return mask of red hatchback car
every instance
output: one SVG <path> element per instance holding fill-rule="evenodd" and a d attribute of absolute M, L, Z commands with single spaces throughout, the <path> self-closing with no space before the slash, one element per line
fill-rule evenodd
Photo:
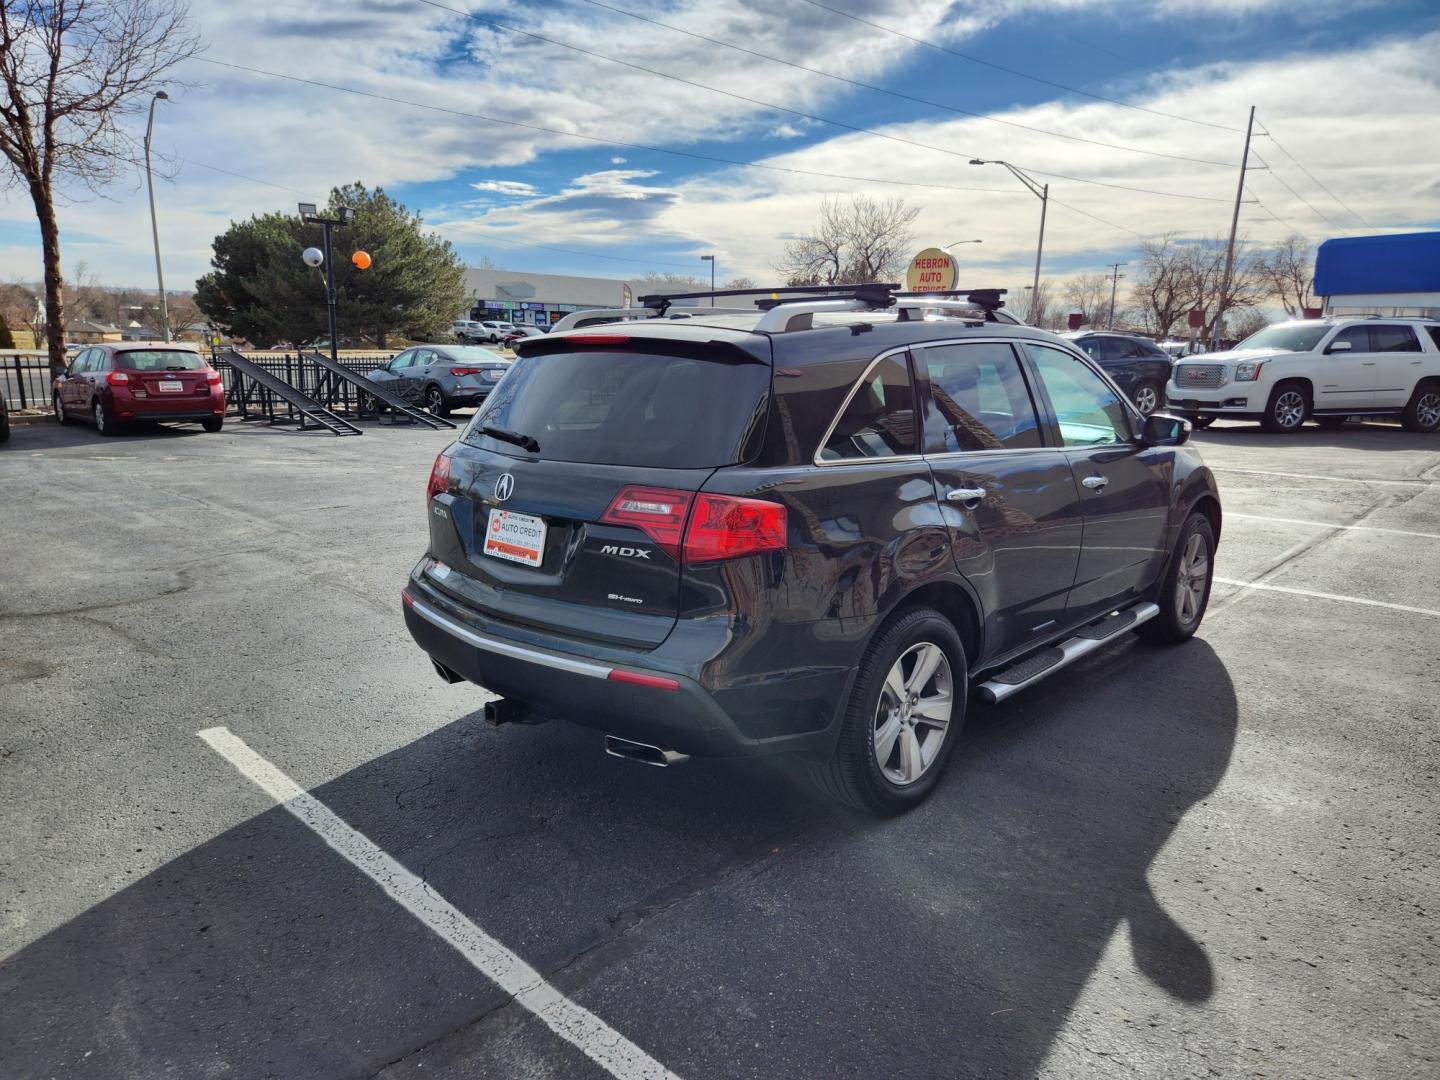
<path fill-rule="evenodd" d="M 174 343 L 132 342 L 90 346 L 77 353 L 69 368 L 54 382 L 53 403 L 58 420 L 64 425 L 82 417 L 91 420 L 102 435 L 113 435 L 121 425 L 134 421 L 200 422 L 208 433 L 222 430 L 226 404 L 221 376 L 194 347 Z"/>

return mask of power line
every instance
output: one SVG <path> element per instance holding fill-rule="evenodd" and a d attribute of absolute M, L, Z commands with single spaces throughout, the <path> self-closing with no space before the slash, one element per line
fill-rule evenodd
<path fill-rule="evenodd" d="M 1269 172 L 1271 178 L 1281 185 L 1292 195 L 1333 228 L 1342 232 L 1346 231 L 1306 199 L 1280 176 L 1274 170 L 1257 152 L 1255 155 Z"/>
<path fill-rule="evenodd" d="M 990 115 L 968 111 L 946 104 L 839 75 L 678 27 L 654 18 L 613 6 L 600 0 L 578 0 L 583 3 L 669 30 L 692 38 L 849 85 L 929 107 L 940 109 L 959 115 L 995 123 L 1048 136 L 1122 151 L 1167 159 L 1234 169 L 1235 163 L 1202 159 L 1150 150 L 1046 129 Z"/>
<path fill-rule="evenodd" d="M 1336 203 L 1344 209 L 1365 227 L 1373 230 L 1375 227 L 1371 225 L 1347 204 L 1336 195 L 1317 178 L 1275 138 L 1266 125 L 1262 125 L 1262 134 L 1266 137 L 1271 139 L 1272 143 L 1314 183 Z"/>
<path fill-rule="evenodd" d="M 315 198 L 314 193 L 302 191 L 254 177 L 242 174 L 190 159 L 178 158 L 182 163 L 195 166 L 233 177 L 285 191 L 308 198 Z"/>
<path fill-rule="evenodd" d="M 1254 201 L 1269 217 L 1286 228 L 1294 235 L 1303 240 L 1308 244 L 1314 243 L 1310 237 L 1294 228 L 1286 219 L 1282 218 L 1276 214 L 1265 204 L 1258 197 L 1254 197 Z"/>
<path fill-rule="evenodd" d="M 1019 190 L 973 187 L 850 175 L 789 167 L 629 142 L 610 137 L 595 136 L 562 130 L 531 123 L 489 116 L 268 70 L 197 56 L 193 61 L 349 94 L 444 114 L 574 139 L 596 144 L 667 155 L 731 166 L 862 183 L 948 191 L 975 192 L 1013 196 L 1024 194 Z"/>
<path fill-rule="evenodd" d="M 1079 89 L 930 42 L 814 0 L 802 0 L 807 4 L 904 39 L 927 48 L 970 62 L 1038 83 L 1103 102 L 1165 118 L 1233 132 L 1242 132 L 1243 129 L 1148 108 Z"/>
<path fill-rule="evenodd" d="M 416 0 L 421 4 L 445 11 L 493 28 L 516 34 L 671 81 L 731 98 L 759 107 L 788 114 L 841 129 L 968 160 L 983 155 L 936 146 L 899 136 L 778 105 L 663 72 L 513 26 L 491 18 L 451 7 L 436 0 Z M 1138 193 L 1193 200 L 1227 202 L 1225 198 L 1164 191 L 1103 182 L 1075 176 L 1050 172 L 1028 166 L 1026 170 L 1042 175 Z"/>

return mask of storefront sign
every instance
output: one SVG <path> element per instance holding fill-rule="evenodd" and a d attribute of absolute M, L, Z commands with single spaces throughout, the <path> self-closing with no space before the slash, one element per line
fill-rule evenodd
<path fill-rule="evenodd" d="M 913 258 L 906 271 L 906 288 L 913 292 L 945 292 L 954 288 L 958 272 L 956 261 L 950 254 L 939 248 L 926 248 Z"/>

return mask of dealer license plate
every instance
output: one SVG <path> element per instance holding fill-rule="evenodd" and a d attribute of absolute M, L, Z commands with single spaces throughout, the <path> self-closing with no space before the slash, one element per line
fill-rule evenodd
<path fill-rule="evenodd" d="M 176 393 L 181 392 L 185 389 L 184 384 L 178 381 L 171 381 L 167 380 L 158 382 L 158 388 L 159 392 Z"/>
<path fill-rule="evenodd" d="M 483 549 L 485 554 L 537 568 L 542 564 L 547 526 L 540 517 L 502 509 L 490 509 Z"/>

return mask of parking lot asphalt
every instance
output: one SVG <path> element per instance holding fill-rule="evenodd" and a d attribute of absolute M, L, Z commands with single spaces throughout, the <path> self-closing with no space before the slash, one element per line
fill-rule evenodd
<path fill-rule="evenodd" d="M 478 688 L 442 685 L 403 629 L 398 592 L 425 543 L 425 477 L 449 433 L 374 426 L 349 439 L 232 423 L 219 435 L 154 427 L 110 439 L 49 423 L 17 427 L 0 466 L 0 1075 L 7 1077 L 640 1077 L 662 1069 L 684 1077 L 1415 1077 L 1440 1072 L 1440 798 L 1440 442 L 1380 424 L 1278 437 L 1226 423 L 1194 436 L 1220 484 L 1226 512 L 1211 610 L 1196 640 L 1176 649 L 1124 640 L 997 708 L 975 706 L 948 776 L 927 805 L 897 820 L 869 820 L 830 807 L 773 765 L 698 761 L 663 771 L 603 756 L 598 735 L 565 724 L 488 729 Z M 447 901 L 456 925 L 510 951 L 640 1057 L 618 1065 L 517 998 L 422 916 Z M 222 727 L 398 866 L 366 868 L 196 735 Z"/>

